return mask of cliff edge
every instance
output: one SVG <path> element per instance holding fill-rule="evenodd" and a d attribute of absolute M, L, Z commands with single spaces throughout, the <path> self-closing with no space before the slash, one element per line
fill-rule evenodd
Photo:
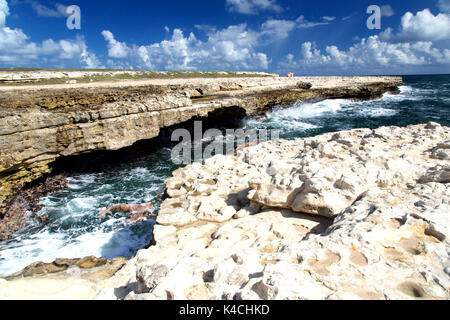
<path fill-rule="evenodd" d="M 3 230 L 0 234 L 1 241 L 23 225 L 23 217 L 8 209 L 14 197 L 23 186 L 40 178 L 51 172 L 53 163 L 60 158 L 103 150 L 116 150 L 132 145 L 138 141 L 158 137 L 161 128 L 182 123 L 196 117 L 206 117 L 219 111 L 232 113 L 238 110 L 240 114 L 252 115 L 260 113 L 274 105 L 291 103 L 299 99 L 328 98 L 369 99 L 379 97 L 387 91 L 395 92 L 403 79 L 396 77 L 332 77 L 292 78 L 271 77 L 235 78 L 126 80 L 119 82 L 102 82 L 67 84 L 12 86 L 0 86 L 0 217 Z"/>

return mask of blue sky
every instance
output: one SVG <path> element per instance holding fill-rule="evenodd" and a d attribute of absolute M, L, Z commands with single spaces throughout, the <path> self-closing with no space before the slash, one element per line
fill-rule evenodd
<path fill-rule="evenodd" d="M 49 1 L 41 0 L 0 0 L 0 67 L 109 68 L 160 70 L 250 70 L 282 73 L 293 72 L 298 75 L 406 74 L 431 73 L 450 73 L 450 0 L 371 1 L 359 0 L 342 1 L 264 0 L 214 0 L 166 1 L 72 0 Z M 66 26 L 66 7 L 77 4 L 81 10 L 81 30 L 69 30 Z M 381 30 L 369 30 L 365 24 L 369 16 L 366 12 L 369 5 L 377 5 L 382 8 Z"/>

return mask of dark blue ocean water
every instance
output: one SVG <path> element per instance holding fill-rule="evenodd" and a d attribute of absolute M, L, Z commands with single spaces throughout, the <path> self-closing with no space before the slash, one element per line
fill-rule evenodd
<path fill-rule="evenodd" d="M 46 227 L 32 222 L 24 229 L 16 233 L 13 239 L 0 245 L 0 275 L 5 275 L 15 272 L 36 261 L 50 262 L 57 258 L 74 258 L 92 255 L 110 258 L 118 256 L 130 257 L 150 242 L 153 221 L 148 221 L 133 225 L 129 225 L 126 218 L 116 215 L 102 221 L 98 214 L 100 210 L 108 206 L 123 203 L 135 204 L 161 201 L 159 193 L 164 186 L 164 180 L 171 176 L 171 172 L 178 167 L 170 161 L 171 145 L 151 149 L 152 150 L 125 162 L 92 170 L 72 173 L 69 177 L 69 188 L 50 195 L 40 200 L 45 206 L 40 214 L 49 214 L 50 222 Z M 381 100 L 362 102 L 355 102 L 344 100 L 329 100 L 313 103 L 304 103 L 300 101 L 287 108 L 275 108 L 263 118 L 247 118 L 233 122 L 233 128 L 280 129 L 280 138 L 291 139 L 316 135 L 327 132 L 366 127 L 373 128 L 389 125 L 404 126 L 432 121 L 450 126 L 450 75 L 442 76 L 406 76 L 399 95 L 385 94 Z"/>

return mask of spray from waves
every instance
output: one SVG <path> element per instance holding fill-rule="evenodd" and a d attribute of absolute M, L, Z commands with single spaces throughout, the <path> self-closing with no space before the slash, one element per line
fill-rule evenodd
<path fill-rule="evenodd" d="M 264 119 L 251 119 L 247 120 L 246 127 L 251 128 L 261 128 L 280 129 L 286 132 L 306 132 L 306 131 L 319 128 L 319 126 L 310 120 L 320 118 L 326 115 L 330 115 L 338 112 L 347 101 L 340 99 L 336 100 L 326 100 L 314 103 L 305 103 L 299 100 L 290 107 L 286 108 L 278 107 L 267 113 Z"/>
<path fill-rule="evenodd" d="M 0 249 L 0 275 L 5 276 L 16 272 L 37 261 L 51 262 L 58 258 L 79 258 L 92 255 L 109 259 L 120 256 L 130 258 L 140 249 L 145 247 L 150 241 L 154 222 L 150 220 L 133 225 L 124 217 L 118 214 L 109 217 L 105 220 L 100 219 L 99 212 L 106 207 L 121 203 L 147 203 L 158 200 L 157 193 L 161 187 L 166 174 L 159 166 L 153 164 L 150 168 L 138 166 L 108 173 L 84 174 L 78 174 L 68 178 L 69 184 L 68 189 L 57 192 L 41 199 L 41 203 L 46 207 L 38 214 L 47 214 L 50 220 L 48 224 L 44 226 L 31 222 L 22 230 L 15 234 L 14 238 L 3 243 Z"/>
<path fill-rule="evenodd" d="M 116 219 L 109 221 L 109 229 L 104 226 L 100 226 L 92 230 L 86 230 L 78 229 L 79 236 L 69 236 L 65 231 L 57 232 L 53 232 L 49 230 L 44 230 L 31 236 L 17 239 L 19 241 L 16 245 L 11 244 L 6 248 L 1 251 L 0 266 L 0 275 L 8 275 L 23 269 L 25 267 L 37 261 L 49 263 L 58 258 L 78 258 L 92 255 L 109 259 L 120 256 L 130 258 L 137 248 L 144 248 L 148 243 L 149 239 L 138 235 L 131 228 L 122 228 L 126 218 Z M 145 222 L 148 229 L 150 222 Z"/>
<path fill-rule="evenodd" d="M 404 86 L 399 86 L 399 89 L 401 94 L 406 93 L 413 91 L 413 88 L 410 86 L 402 85 Z M 385 93 L 388 94 L 390 93 Z"/>
<path fill-rule="evenodd" d="M 439 89 L 433 88 L 416 88 L 409 86 L 405 85 L 399 87 L 400 94 L 385 93 L 383 96 L 383 101 L 392 101 L 396 102 L 407 101 L 419 101 L 425 98 L 432 98 L 434 99 L 439 92 Z"/>
<path fill-rule="evenodd" d="M 304 103 L 301 101 L 297 101 L 292 107 L 285 109 L 280 109 L 273 111 L 280 116 L 287 118 L 296 119 L 306 119 L 311 118 L 320 117 L 326 114 L 334 113 L 342 109 L 342 106 L 348 102 L 347 100 L 339 99 L 332 100 L 331 99 L 313 103 Z"/>
<path fill-rule="evenodd" d="M 129 257 L 148 244 L 153 221 L 149 221 L 133 226 L 127 225 L 127 220 L 119 215 L 112 216 L 102 222 L 97 213 L 107 206 L 123 203 L 147 203 L 159 198 L 155 195 L 163 185 L 163 181 L 168 178 L 176 168 L 170 160 L 170 148 L 160 148 L 153 153 L 123 164 L 122 167 L 91 174 L 77 174 L 69 177 L 69 188 L 46 197 L 41 202 L 47 206 L 38 214 L 48 214 L 51 222 L 45 226 L 30 223 L 26 228 L 15 235 L 15 239 L 3 243 L 0 247 L 0 275 L 11 274 L 36 261 L 50 262 L 59 257 L 78 258 L 90 255 L 102 256 L 108 258 L 123 256 Z M 414 123 L 425 123 L 429 121 L 437 121 L 444 125 L 450 125 L 450 106 L 448 102 L 450 97 L 449 77 L 424 77 L 405 80 L 405 86 L 400 87 L 400 94 L 396 95 L 387 93 L 380 100 L 357 102 L 346 100 L 328 100 L 312 103 L 297 102 L 289 108 L 276 108 L 262 118 L 251 118 L 244 121 L 242 129 L 280 129 L 282 138 L 293 139 L 335 131 L 365 127 L 375 128 L 385 125 L 398 125 L 403 126 Z"/>
<path fill-rule="evenodd" d="M 265 118 L 249 119 L 245 125 L 250 128 L 261 128 L 280 129 L 290 137 L 304 136 L 304 134 L 312 130 L 319 130 L 327 126 L 334 120 L 342 119 L 375 118 L 392 117 L 398 112 L 389 105 L 409 98 L 410 87 L 405 86 L 400 89 L 404 96 L 396 97 L 398 96 L 389 93 L 385 94 L 381 100 L 369 101 L 354 101 L 343 99 L 329 99 L 313 103 L 298 101 L 290 107 L 286 108 L 278 107 L 267 113 Z"/>

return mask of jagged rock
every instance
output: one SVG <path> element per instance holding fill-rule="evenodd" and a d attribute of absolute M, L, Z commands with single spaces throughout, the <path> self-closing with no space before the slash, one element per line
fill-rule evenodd
<path fill-rule="evenodd" d="M 450 128 L 438 126 L 425 130 L 426 124 L 403 128 L 391 127 L 347 131 L 291 141 L 268 142 L 241 150 L 236 155 L 218 156 L 207 161 L 204 165 L 196 164 L 176 171 L 166 185 L 186 189 L 186 194 L 167 200 L 167 208 L 174 210 L 174 203 L 182 203 L 184 208 L 175 214 L 183 223 L 166 218 L 167 225 L 156 225 L 154 229 L 155 245 L 141 251 L 96 292 L 113 299 L 114 288 L 121 292 L 119 299 L 449 299 L 449 237 L 450 187 L 445 175 L 450 160 L 432 157 L 435 148 L 449 140 Z M 235 210 L 234 218 L 221 222 L 197 219 L 198 208 L 206 202 L 215 210 L 223 205 L 223 201 Z M 244 195 L 251 199 L 267 186 L 292 191 L 293 196 L 272 200 L 269 195 L 278 195 L 274 192 L 258 197 L 258 204 L 245 202 Z M 196 191 L 197 180 L 220 181 L 220 189 L 203 194 Z M 306 207 L 311 213 L 293 212 L 295 201 Z M 280 168 L 292 168 L 288 170 L 267 170 L 279 161 L 284 163 Z M 198 178 L 185 180 L 183 184 L 171 182 L 192 175 Z M 255 208 L 255 213 L 241 216 L 239 211 Z M 182 214 L 195 217 L 195 221 L 186 224 Z M 328 195 L 339 200 L 338 204 L 329 202 Z M 310 197 L 313 193 L 320 196 L 313 201 Z M 0 284 L 0 289 L 12 283 Z M 213 203 L 222 199 L 217 207 Z"/>
<path fill-rule="evenodd" d="M 168 271 L 165 279 L 152 283 L 153 291 L 160 292 L 151 296 L 129 295 L 129 299 L 155 299 L 205 297 L 212 299 L 448 299 L 450 261 L 448 257 L 449 239 L 450 186 L 447 178 L 449 159 L 431 156 L 449 140 L 450 128 L 429 124 L 403 128 L 385 127 L 374 130 L 364 129 L 325 134 L 317 137 L 289 141 L 269 142 L 241 150 L 235 155 L 213 157 L 203 165 L 196 164 L 176 171 L 166 186 L 179 188 L 182 184 L 173 182 L 179 177 L 193 174 L 214 181 L 220 180 L 220 187 L 228 193 L 216 193 L 216 189 L 202 195 L 196 192 L 194 178 L 181 197 L 183 201 L 200 203 L 201 212 L 214 212 L 228 200 L 237 211 L 229 221 L 213 222 L 198 215 L 195 223 L 155 228 L 156 245 L 138 253 L 137 270 L 149 268 L 156 263 L 164 263 Z M 180 272 L 189 282 L 176 292 L 174 283 L 180 276 Z M 246 194 L 252 203 L 245 205 L 241 194 Z"/>
<path fill-rule="evenodd" d="M 162 218 L 168 225 L 157 224 L 154 229 L 155 245 L 141 251 L 109 280 L 98 287 L 80 286 L 91 292 L 97 292 L 97 298 L 118 299 L 430 299 L 448 299 L 450 282 L 448 276 L 450 189 L 446 176 L 449 160 L 431 156 L 437 147 L 449 140 L 450 128 L 432 125 L 434 129 L 425 129 L 425 124 L 403 128 L 387 127 L 371 130 L 355 130 L 290 141 L 269 142 L 241 150 L 236 155 L 218 156 L 207 161 L 204 165 L 196 164 L 177 170 L 167 182 L 168 187 L 185 188 L 186 193 L 164 201 Z M 226 221 L 214 221 L 202 215 L 232 207 Z M 221 186 L 203 193 L 197 191 L 201 184 Z M 10 288 L 13 284 L 7 280 L 0 288 Z M 75 281 L 70 277 L 61 286 Z M 292 211 L 307 211 L 311 214 Z"/>
<path fill-rule="evenodd" d="M 394 91 L 403 83 L 400 77 L 295 78 L 269 77 L 253 77 L 219 79 L 155 79 L 127 82 L 105 83 L 82 83 L 48 87 L 28 86 L 1 87 L 0 126 L 0 216 L 4 216 L 15 194 L 29 182 L 35 181 L 52 171 L 52 164 L 59 158 L 83 154 L 100 150 L 116 150 L 133 145 L 137 141 L 158 137 L 161 128 L 185 122 L 195 117 L 205 117 L 214 112 L 237 112 L 241 115 L 257 115 L 271 105 L 292 103 L 299 99 L 308 100 L 319 97 L 325 98 L 331 95 L 335 97 L 368 99 L 379 96 L 387 91 Z M 23 214 L 17 218 L 18 222 L 0 220 L 5 238 L 22 226 Z M 198 186 L 197 193 L 206 194 L 214 191 L 214 186 L 205 182 Z M 188 190 L 181 188 L 169 188 L 169 196 L 182 196 Z M 298 81 L 309 83 L 313 86 L 310 90 L 297 90 Z M 32 77 L 40 78 L 50 76 L 38 73 Z M 15 82 L 14 76 L 8 73 L 5 77 Z M 57 78 L 64 78 L 68 76 L 55 72 Z M 368 89 L 362 95 L 360 87 Z"/>
<path fill-rule="evenodd" d="M 432 182 L 445 183 L 449 183 L 450 181 L 450 166 L 445 166 L 445 167 L 438 165 L 438 166 L 431 168 L 420 178 L 420 182 L 425 183 Z"/>
<path fill-rule="evenodd" d="M 46 299 L 56 300 L 65 299 L 83 300 L 93 299 L 97 296 L 101 296 L 105 299 L 112 299 L 110 300 L 122 299 L 130 292 L 136 289 L 135 283 L 135 267 L 132 263 L 133 259 L 128 261 L 123 258 L 117 258 L 107 261 L 90 257 L 83 259 L 58 259 L 52 263 L 47 264 L 41 263 L 34 264 L 21 272 L 11 276 L 6 279 L 0 279 L 0 299 L 23 299 L 27 300 Z"/>
<path fill-rule="evenodd" d="M 91 269 L 105 265 L 109 262 L 104 258 L 98 258 L 94 256 L 89 256 L 84 258 L 76 259 L 57 259 L 51 263 L 36 262 L 28 266 L 21 271 L 18 272 L 9 276 L 7 279 L 14 279 L 24 277 L 30 277 L 43 274 L 49 274 L 61 272 L 66 270 L 71 267 L 77 267 L 81 269 Z"/>
<path fill-rule="evenodd" d="M 308 89 L 312 88 L 312 84 L 308 82 L 303 82 L 301 81 L 297 83 L 297 88 L 302 89 Z"/>
<path fill-rule="evenodd" d="M 166 265 L 154 265 L 149 267 L 145 266 L 139 268 L 136 275 L 137 279 L 137 289 L 134 291 L 139 294 L 148 293 L 154 289 L 163 279 L 167 274 L 169 270 Z"/>

